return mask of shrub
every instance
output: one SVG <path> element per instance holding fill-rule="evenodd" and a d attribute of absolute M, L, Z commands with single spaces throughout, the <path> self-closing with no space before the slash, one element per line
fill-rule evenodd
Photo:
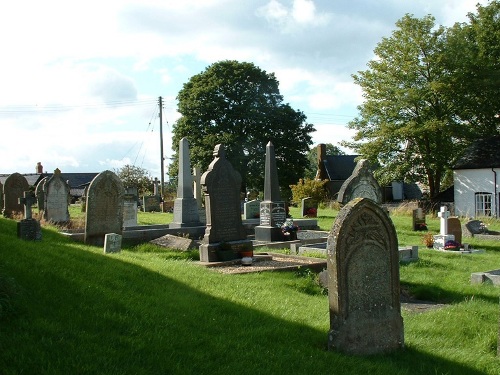
<path fill-rule="evenodd" d="M 312 180 L 305 178 L 307 179 L 300 179 L 296 185 L 290 185 L 292 193 L 292 204 L 300 205 L 303 198 L 309 197 L 313 199 L 318 203 L 326 201 L 327 196 L 327 192 L 325 186 L 328 180 Z"/>

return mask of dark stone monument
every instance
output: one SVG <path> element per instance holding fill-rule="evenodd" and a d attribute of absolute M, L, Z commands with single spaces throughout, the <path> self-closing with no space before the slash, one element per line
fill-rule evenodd
<path fill-rule="evenodd" d="M 404 333 L 400 302 L 399 260 L 397 236 L 394 226 L 387 213 L 370 199 L 357 198 L 345 205 L 339 213 L 329 234 L 327 243 L 329 284 L 330 329 L 328 339 L 328 348 L 355 355 L 367 355 L 387 352 L 404 347 Z"/>
<path fill-rule="evenodd" d="M 346 204 L 354 198 L 369 198 L 378 204 L 382 203 L 382 190 L 380 186 L 373 176 L 373 175 L 370 169 L 368 160 L 363 159 L 358 162 L 352 174 L 342 185 L 338 194 L 337 201 L 342 204 Z"/>
<path fill-rule="evenodd" d="M 44 211 L 45 205 L 45 191 L 44 186 L 47 181 L 50 177 L 44 177 L 36 186 L 35 191 L 35 195 L 37 199 L 38 212 L 41 213 Z"/>
<path fill-rule="evenodd" d="M 160 202 L 160 196 L 156 195 L 152 195 L 148 196 L 143 196 L 143 205 L 142 203 L 143 212 L 159 212 L 161 211 Z"/>
<path fill-rule="evenodd" d="M 279 241 L 284 241 L 283 234 L 281 230 L 281 225 L 286 221 L 286 211 L 285 202 L 281 200 L 274 148 L 273 144 L 270 141 L 266 146 L 265 175 L 264 188 L 264 199 L 260 204 L 260 225 L 255 227 L 255 240 L 264 242 Z"/>
<path fill-rule="evenodd" d="M 473 237 L 478 234 L 483 234 L 487 232 L 486 226 L 484 224 L 481 220 L 468 220 L 462 227 L 462 232 L 464 237 Z"/>
<path fill-rule="evenodd" d="M 199 219 L 198 204 L 193 193 L 193 176 L 191 175 L 191 171 L 189 149 L 189 144 L 187 138 L 185 137 L 179 141 L 179 169 L 178 178 L 177 197 L 174 201 L 174 214 L 173 221 L 169 224 L 169 228 L 177 228 L 203 226 Z"/>
<path fill-rule="evenodd" d="M 313 218 L 317 218 L 317 213 L 318 205 L 317 201 L 310 197 L 306 197 L 308 198 L 304 198 L 301 200 L 302 214 L 303 217 Z"/>
<path fill-rule="evenodd" d="M 29 190 L 29 184 L 24 176 L 16 172 L 8 176 L 4 182 L 3 192 L 4 191 L 3 198 L 4 196 L 3 215 L 5 217 L 12 218 L 15 213 L 21 214 L 24 211 L 23 204 L 19 202 L 19 199 L 24 197 L 24 192 Z"/>
<path fill-rule="evenodd" d="M 45 198 L 44 211 L 44 219 L 56 223 L 61 223 L 68 222 L 70 218 L 68 207 L 70 199 L 70 189 L 69 185 L 61 176 L 61 171 L 57 168 L 52 176 L 48 179 L 44 185 Z"/>
<path fill-rule="evenodd" d="M 207 171 L 201 176 L 201 184 L 204 195 L 207 223 L 205 234 L 200 247 L 200 262 L 211 262 L 239 258 L 239 252 L 253 249 L 252 242 L 246 238 L 246 231 L 242 223 L 240 203 L 241 175 L 232 166 L 226 158 L 223 144 L 217 144 L 214 149 L 214 159 L 209 166 Z M 227 253 L 229 257 L 222 255 Z"/>
<path fill-rule="evenodd" d="M 423 208 L 417 208 L 412 211 L 412 225 L 413 231 L 422 231 L 427 230 L 425 215 L 422 209 Z"/>
<path fill-rule="evenodd" d="M 37 220 L 32 218 L 32 205 L 36 203 L 36 199 L 35 194 L 31 191 L 25 191 L 22 198 L 19 198 L 19 203 L 24 206 L 24 217 L 21 221 L 17 222 L 17 234 L 18 238 L 25 240 L 41 240 L 42 236 L 40 222 Z"/>
<path fill-rule="evenodd" d="M 87 194 L 84 242 L 91 245 L 103 246 L 106 233 L 112 233 L 122 235 L 123 217 L 123 197 L 125 193 L 122 182 L 114 172 L 107 170 L 98 174 L 92 181 L 89 186 Z"/>

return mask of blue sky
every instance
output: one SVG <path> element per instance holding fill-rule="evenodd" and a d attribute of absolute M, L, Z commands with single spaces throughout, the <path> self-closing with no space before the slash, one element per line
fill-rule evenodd
<path fill-rule="evenodd" d="M 312 134 L 314 143 L 337 143 L 353 136 L 345 125 L 357 115 L 357 106 L 362 103 L 361 91 L 353 83 L 351 75 L 365 69 L 377 43 L 395 29 L 395 22 L 407 13 L 420 17 L 430 14 L 434 16 L 437 24 L 449 26 L 456 22 L 464 22 L 468 12 L 476 12 L 475 3 L 487 4 L 487 0 L 380 0 L 330 1 L 326 0 L 118 0 L 74 2 L 61 0 L 29 1 L 4 3 L 0 15 L 0 49 L 2 53 L 0 75 L 0 173 L 33 173 L 39 161 L 48 173 L 58 168 L 63 172 L 97 172 L 116 169 L 128 164 L 144 168 L 154 177 L 160 177 L 160 138 L 157 100 L 160 95 L 164 99 L 163 124 L 164 156 L 171 157 L 171 128 L 178 117 L 176 96 L 184 83 L 214 62 L 229 59 L 252 62 L 261 69 L 275 73 L 285 102 L 304 112 L 317 131 Z"/>

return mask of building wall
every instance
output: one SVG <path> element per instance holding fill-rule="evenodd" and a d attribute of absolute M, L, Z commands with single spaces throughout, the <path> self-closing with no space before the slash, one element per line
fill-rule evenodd
<path fill-rule="evenodd" d="M 497 176 L 497 180 L 495 182 L 495 173 L 490 169 L 464 169 L 460 170 L 454 170 L 454 188 L 455 210 L 456 215 L 467 217 L 475 217 L 475 193 L 480 192 L 492 193 L 492 215 L 498 217 L 498 195 L 500 191 L 498 182 L 500 178 L 500 176 Z M 500 175 L 500 168 L 495 168 L 497 175 Z"/>

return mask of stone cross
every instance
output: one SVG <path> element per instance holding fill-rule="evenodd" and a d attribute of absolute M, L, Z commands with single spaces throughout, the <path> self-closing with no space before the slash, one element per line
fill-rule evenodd
<path fill-rule="evenodd" d="M 153 190 L 153 194 L 154 196 L 158 196 L 160 195 L 159 188 L 159 182 L 160 182 L 156 176 L 153 182 L 154 184 Z"/>
<path fill-rule="evenodd" d="M 18 203 L 24 205 L 24 219 L 32 219 L 32 205 L 37 202 L 37 200 L 35 194 L 31 191 L 24 191 L 24 197 L 20 198 L 18 198 Z"/>
<path fill-rule="evenodd" d="M 440 235 L 447 235 L 448 233 L 448 219 L 450 216 L 450 212 L 448 211 L 446 206 L 441 206 L 440 211 L 437 216 L 440 217 Z"/>

